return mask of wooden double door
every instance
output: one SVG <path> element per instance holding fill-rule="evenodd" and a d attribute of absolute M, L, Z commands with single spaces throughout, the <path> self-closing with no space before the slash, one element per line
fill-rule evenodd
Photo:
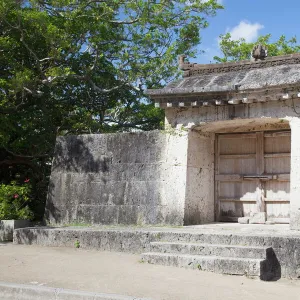
<path fill-rule="evenodd" d="M 216 194 L 216 217 L 217 221 L 228 221 L 233 222 L 237 221 L 238 217 L 250 216 L 257 212 L 265 212 L 268 220 L 278 223 L 289 223 L 290 197 L 290 165 L 291 137 L 289 131 L 269 132 L 242 133 L 236 134 L 221 134 L 217 135 L 216 148 L 216 172 L 215 176 Z"/>

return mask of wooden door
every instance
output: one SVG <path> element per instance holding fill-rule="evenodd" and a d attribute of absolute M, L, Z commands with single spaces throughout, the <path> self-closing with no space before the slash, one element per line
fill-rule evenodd
<path fill-rule="evenodd" d="M 291 145 L 290 132 L 286 131 L 280 132 L 264 132 L 233 134 L 221 134 L 217 136 L 216 157 L 216 219 L 219 221 L 237 221 L 238 217 L 250 216 L 257 212 L 266 212 L 267 220 L 274 221 L 277 223 L 285 223 L 289 222 L 289 204 L 290 172 L 290 151 Z"/>

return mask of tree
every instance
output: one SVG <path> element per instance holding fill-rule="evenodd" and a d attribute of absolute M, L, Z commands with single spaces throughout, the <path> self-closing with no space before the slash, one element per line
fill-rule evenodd
<path fill-rule="evenodd" d="M 257 44 L 261 44 L 267 46 L 268 56 L 275 56 L 296 53 L 300 52 L 300 46 L 297 41 L 296 36 L 290 39 L 286 39 L 286 36 L 282 35 L 276 42 L 271 43 L 271 34 L 266 35 L 258 37 L 256 41 L 248 44 L 244 38 L 237 40 L 232 40 L 230 33 L 220 36 L 220 50 L 222 51 L 223 57 L 214 56 L 214 60 L 217 62 L 226 62 L 233 61 L 248 60 L 251 58 L 251 54 L 253 47 Z"/>
<path fill-rule="evenodd" d="M 216 0 L 195 0 L 187 2 L 183 0 L 167 1 L 134 0 L 130 1 L 116 0 L 0 0 L 0 176 L 0 181 L 7 184 L 17 178 L 20 182 L 29 177 L 32 185 L 32 196 L 37 200 L 32 202 L 36 212 L 37 202 L 42 209 L 45 198 L 47 182 L 56 135 L 113 132 L 135 130 L 147 130 L 160 128 L 163 116 L 162 111 L 155 108 L 144 95 L 144 89 L 159 87 L 178 76 L 177 65 L 177 58 L 179 54 L 193 55 L 200 40 L 200 30 L 208 26 L 206 18 L 214 15 L 221 7 Z"/>

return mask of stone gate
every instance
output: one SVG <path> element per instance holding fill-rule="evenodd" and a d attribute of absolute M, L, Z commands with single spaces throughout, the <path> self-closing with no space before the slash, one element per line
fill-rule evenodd
<path fill-rule="evenodd" d="M 300 229 L 300 54 L 267 58 L 256 54 L 254 60 L 237 62 L 204 65 L 186 62 L 183 56 L 179 59 L 180 67 L 184 73 L 183 78 L 160 89 L 147 91 L 156 106 L 165 109 L 165 131 L 58 137 L 53 164 L 46 210 L 47 222 L 58 224 L 78 222 L 97 224 L 155 224 L 190 225 L 210 223 L 216 221 L 263 223 L 290 223 L 291 229 Z"/>

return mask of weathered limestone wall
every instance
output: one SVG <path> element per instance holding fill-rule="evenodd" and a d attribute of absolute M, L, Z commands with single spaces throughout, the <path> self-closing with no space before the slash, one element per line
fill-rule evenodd
<path fill-rule="evenodd" d="M 182 225 L 184 217 L 184 205 L 187 152 L 187 135 L 170 134 L 154 131 L 149 132 L 95 135 L 90 135 L 59 137 L 57 141 L 50 182 L 45 217 L 49 223 L 60 224 L 67 224 L 75 222 L 97 224 L 171 224 Z"/>
<path fill-rule="evenodd" d="M 214 134 L 202 135 L 194 130 L 189 133 L 187 170 L 187 183 L 185 203 L 185 225 L 192 225 L 209 223 L 214 221 Z"/>
<path fill-rule="evenodd" d="M 278 119 L 288 120 L 291 117 L 300 117 L 300 99 L 295 99 L 293 100 L 261 102 L 260 103 L 231 105 L 202 107 L 176 108 L 165 108 L 166 124 L 166 128 L 171 127 L 176 128 L 186 127 L 191 128 L 199 126 L 204 129 L 206 124 L 214 122 L 218 123 L 222 121 L 226 122 L 229 127 L 230 123 L 235 126 L 233 120 L 251 120 L 257 124 L 259 119 L 263 119 L 262 122 L 264 124 L 268 122 L 268 119 L 277 119 L 277 124 L 279 121 Z M 222 127 L 214 129 L 219 132 L 222 131 Z"/>

